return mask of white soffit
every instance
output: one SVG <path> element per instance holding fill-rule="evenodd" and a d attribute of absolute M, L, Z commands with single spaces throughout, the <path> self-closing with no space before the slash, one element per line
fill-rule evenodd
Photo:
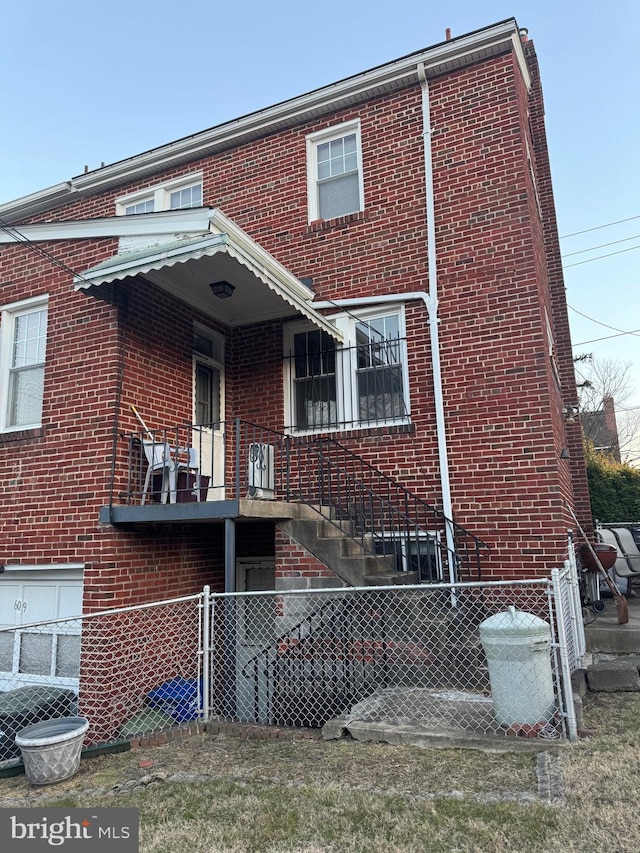
<path fill-rule="evenodd" d="M 509 19 L 438 44 L 302 95 L 109 165 L 75 177 L 69 181 L 0 206 L 0 217 L 10 222 L 59 206 L 76 197 L 80 198 L 155 174 L 167 169 L 303 122 L 313 120 L 347 106 L 354 106 L 366 99 L 401 88 L 417 78 L 417 67 L 423 64 L 430 78 L 512 49 L 525 82 L 529 88 L 531 83 L 516 20 Z"/>
<path fill-rule="evenodd" d="M 209 216 L 210 231 L 207 235 L 156 244 L 140 250 L 119 253 L 75 276 L 74 285 L 76 290 L 86 289 L 167 268 L 223 253 L 234 259 L 270 290 L 297 312 L 339 341 L 343 340 L 342 334 L 321 314 L 310 305 L 314 294 L 274 258 L 220 211 L 212 210 Z"/>

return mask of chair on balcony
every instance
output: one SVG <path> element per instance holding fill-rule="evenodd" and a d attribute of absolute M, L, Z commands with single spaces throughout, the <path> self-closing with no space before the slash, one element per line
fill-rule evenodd
<path fill-rule="evenodd" d="M 153 475 L 161 473 L 162 477 L 160 496 L 161 503 L 166 504 L 168 498 L 170 503 L 176 503 L 178 495 L 179 476 L 182 471 L 186 475 L 186 490 L 189 490 L 189 475 L 195 475 L 193 492 L 197 501 L 200 501 L 200 478 L 196 448 L 179 448 L 173 447 L 167 442 L 157 442 L 150 440 L 143 440 L 142 444 L 147 462 L 147 470 L 140 504 L 144 504 L 153 487 Z"/>

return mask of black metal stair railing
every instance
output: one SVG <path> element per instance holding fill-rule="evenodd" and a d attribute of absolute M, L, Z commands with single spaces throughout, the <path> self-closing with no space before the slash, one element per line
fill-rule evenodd
<path fill-rule="evenodd" d="M 481 550 L 487 547 L 484 542 L 392 478 L 335 440 L 328 437 L 285 435 L 245 421 L 236 421 L 235 432 L 236 494 L 250 496 L 261 494 L 260 483 L 267 483 L 269 496 L 279 500 L 300 502 L 312 507 L 319 515 L 350 537 L 358 541 L 364 550 L 378 557 L 384 557 L 398 571 L 417 571 L 421 581 L 452 580 L 481 580 Z M 264 447 L 268 460 L 263 467 L 274 472 L 262 481 L 258 478 L 247 449 Z M 243 481 L 243 473 L 248 471 L 248 481 Z"/>
<path fill-rule="evenodd" d="M 474 535 L 363 458 L 329 437 L 287 435 L 237 418 L 230 422 L 196 425 L 186 422 L 177 426 L 154 431 L 128 434 L 128 474 L 125 498 L 128 503 L 145 500 L 195 501 L 223 493 L 226 499 L 251 497 L 300 502 L 309 505 L 323 518 L 360 543 L 361 547 L 375 556 L 384 558 L 396 571 L 417 571 L 421 580 L 481 580 L 481 550 L 487 546 Z M 145 487 L 146 471 L 145 449 L 151 444 L 168 447 L 185 470 L 176 477 L 176 495 L 158 495 L 158 484 L 152 479 Z M 198 461 L 197 480 L 184 463 L 184 455 L 191 450 Z"/>
<path fill-rule="evenodd" d="M 359 616 L 363 603 L 340 597 L 329 599 L 264 647 L 246 663 L 240 672 L 252 694 L 252 716 L 255 722 L 310 727 L 319 727 L 332 717 L 339 716 L 373 691 L 388 686 L 389 670 L 384 609 L 372 603 L 376 610 L 376 619 L 362 620 Z"/>
<path fill-rule="evenodd" d="M 288 498 L 313 506 L 323 517 L 359 541 L 362 547 L 377 556 L 386 557 L 400 571 L 417 571 L 421 581 L 452 580 L 481 580 L 481 549 L 487 547 L 484 542 L 396 481 L 338 442 L 328 438 L 288 437 L 286 469 L 289 473 Z"/>

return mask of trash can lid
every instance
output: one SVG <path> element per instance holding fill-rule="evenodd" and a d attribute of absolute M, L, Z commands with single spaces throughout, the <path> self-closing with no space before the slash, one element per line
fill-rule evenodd
<path fill-rule="evenodd" d="M 531 613 L 517 610 L 515 606 L 510 606 L 507 610 L 493 615 L 484 620 L 479 626 L 479 630 L 482 637 L 508 637 L 549 635 L 550 627 L 547 622 Z"/>

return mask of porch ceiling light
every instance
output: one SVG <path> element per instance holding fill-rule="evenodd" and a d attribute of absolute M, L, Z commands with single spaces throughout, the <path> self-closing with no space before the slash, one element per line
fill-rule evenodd
<path fill-rule="evenodd" d="M 233 294 L 235 290 L 235 286 L 227 281 L 224 280 L 208 284 L 213 294 L 220 299 L 230 298 Z"/>

